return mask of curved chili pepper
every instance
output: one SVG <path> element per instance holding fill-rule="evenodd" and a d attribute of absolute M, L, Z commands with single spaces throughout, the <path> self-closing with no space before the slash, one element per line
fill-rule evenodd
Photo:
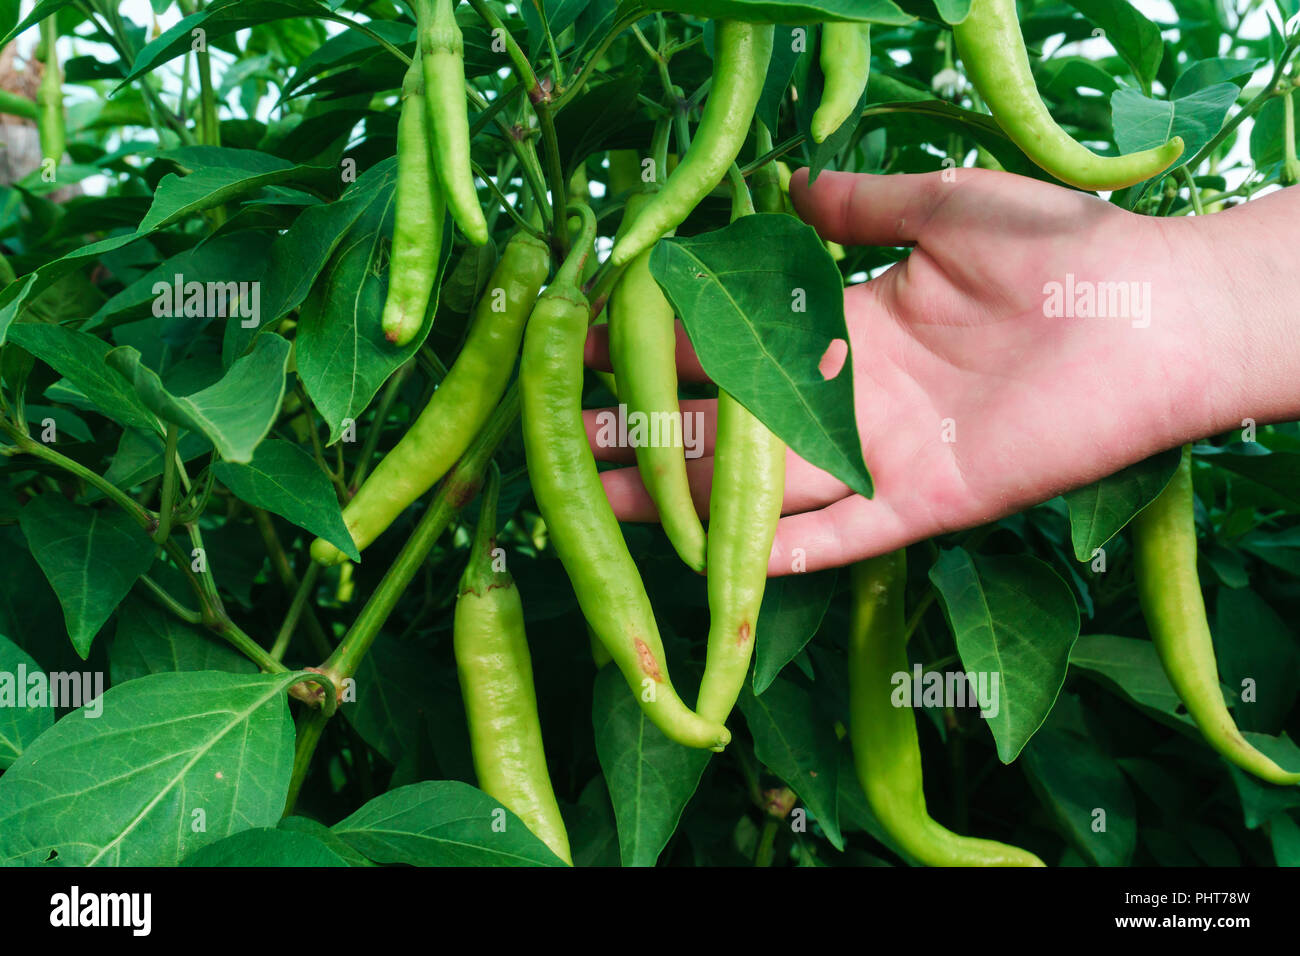
<path fill-rule="evenodd" d="M 577 285 L 594 236 L 595 220 L 587 206 L 577 206 L 585 224 L 568 259 L 536 304 L 526 331 L 520 377 L 525 453 L 534 493 L 551 541 L 568 575 L 585 618 L 624 675 L 647 717 L 669 738 L 687 746 L 721 750 L 730 740 L 730 734 L 722 724 L 702 718 L 683 703 L 670 681 L 664 649 L 645 588 L 600 481 L 581 415 L 584 346 L 591 308 Z"/>
<path fill-rule="evenodd" d="M 519 349 L 525 323 L 549 268 L 549 251 L 544 243 L 520 231 L 508 243 L 475 310 L 468 336 L 450 371 L 408 432 L 378 465 L 342 512 L 357 549 L 364 550 L 394 519 L 444 475 L 467 448 L 503 395 Z M 327 565 L 340 563 L 347 557 L 332 544 L 318 537 L 310 548 L 314 560 Z"/>
<path fill-rule="evenodd" d="M 1228 711 L 1219 682 L 1217 664 L 1197 572 L 1197 552 L 1190 447 L 1185 447 L 1178 469 L 1162 493 L 1135 518 L 1132 524 L 1135 553 L 1135 569 L 1140 604 L 1164 671 L 1202 735 L 1215 751 L 1237 766 L 1269 782 L 1282 785 L 1300 784 L 1300 773 L 1286 771 L 1244 739 Z"/>
<path fill-rule="evenodd" d="M 681 224 L 704 197 L 720 183 L 742 148 L 762 91 L 773 47 L 774 25 L 722 20 L 716 22 L 714 78 L 695 136 L 684 158 L 667 178 L 666 183 L 642 211 L 631 228 L 615 245 L 610 257 L 615 265 L 624 265 L 656 243 L 665 233 Z"/>
<path fill-rule="evenodd" d="M 1161 146 L 1117 157 L 1101 157 L 1076 141 L 1053 120 L 1038 92 L 1019 25 L 1015 0 L 973 0 L 967 18 L 953 27 L 957 48 L 968 76 L 999 125 L 1030 160 L 1062 181 L 1089 190 L 1114 190 L 1142 182 L 1168 168 L 1183 152 L 1183 140 L 1175 136 Z"/>
<path fill-rule="evenodd" d="M 831 22 L 823 25 L 819 61 L 824 77 L 824 86 L 821 100 L 812 118 L 810 131 L 814 142 L 821 143 L 841 126 L 854 111 L 867 85 L 870 71 L 870 23 Z"/>
<path fill-rule="evenodd" d="M 735 398 L 719 388 L 707 548 L 710 621 L 706 662 L 696 709 L 702 716 L 723 721 L 730 714 L 744 685 L 755 642 L 757 621 L 766 585 L 769 558 L 780 515 L 784 489 L 785 444 Z M 743 181 L 737 173 L 734 178 L 733 220 L 754 211 Z M 763 177 L 777 177 L 776 169 L 769 163 L 762 172 Z M 761 195 L 771 202 L 771 191 L 764 188 Z M 768 211 L 782 211 L 778 196 L 777 208 Z"/>
<path fill-rule="evenodd" d="M 906 551 L 901 550 L 855 564 L 851 571 L 853 602 L 849 645 L 850 735 L 856 772 L 870 807 L 882 826 L 905 853 L 926 866 L 1045 866 L 1035 854 L 1000 842 L 957 835 L 930 817 L 925 800 L 920 747 L 913 707 L 893 704 L 894 674 L 911 674 L 907 653 L 904 608 L 906 577 Z"/>

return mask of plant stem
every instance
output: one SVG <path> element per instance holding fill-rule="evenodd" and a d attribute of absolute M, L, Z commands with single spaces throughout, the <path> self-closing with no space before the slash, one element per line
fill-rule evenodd
<path fill-rule="evenodd" d="M 353 675 L 402 595 L 455 514 L 477 494 L 487 465 L 497 446 L 514 425 L 520 406 L 519 387 L 516 381 L 481 433 L 439 487 L 423 517 L 343 640 L 320 668 L 339 687 Z"/>
<path fill-rule="evenodd" d="M 190 624 L 197 625 L 202 625 L 202 614 L 198 611 L 187 608 L 169 594 L 165 589 L 146 574 L 141 576 L 138 580 L 146 588 L 157 603 L 180 619 Z"/>
<path fill-rule="evenodd" d="M 645 11 L 639 8 L 635 8 L 613 26 L 586 61 L 580 72 L 576 74 L 572 82 L 561 88 L 552 103 L 552 108 L 556 113 L 561 110 L 582 90 L 599 61 L 622 32 L 641 18 Z"/>
<path fill-rule="evenodd" d="M 161 544 L 169 538 L 171 530 L 175 503 L 177 484 L 177 446 L 180 427 L 174 423 L 168 423 L 165 442 L 163 479 L 160 500 L 158 526 L 153 538 L 156 543 Z"/>
<path fill-rule="evenodd" d="M 293 767 L 283 816 L 287 817 L 292 814 L 309 769 L 312 757 L 329 718 L 321 708 L 306 708 L 300 713 L 296 726 L 296 741 Z"/>
<path fill-rule="evenodd" d="M 312 562 L 305 573 L 271 649 L 269 653 L 274 660 L 282 661 L 306 605 L 307 599 L 313 590 L 321 565 Z"/>
<path fill-rule="evenodd" d="M 393 405 L 412 368 L 414 363 L 408 360 L 400 366 L 388 380 L 382 393 L 361 449 L 359 457 L 348 485 L 349 489 L 359 489 L 367 475 L 381 436 L 384 424 Z"/>
<path fill-rule="evenodd" d="M 287 555 L 279 540 L 269 514 L 263 510 L 254 508 L 252 512 L 260 534 L 271 561 L 271 565 L 286 593 L 297 595 L 300 586 Z M 324 657 L 332 652 L 333 646 L 310 606 L 305 608 L 306 625 L 316 653 Z"/>
<path fill-rule="evenodd" d="M 526 56 L 500 18 L 484 0 L 469 0 L 470 5 L 487 24 L 492 32 L 503 40 L 509 57 L 520 83 L 525 90 L 531 102 L 536 103 L 543 99 L 545 94 Z"/>
<path fill-rule="evenodd" d="M 561 257 L 567 254 L 569 248 L 567 230 L 564 226 L 563 210 L 567 207 L 567 186 L 562 168 L 552 110 L 549 104 L 539 103 L 536 108 L 542 133 L 546 163 L 547 175 L 550 182 L 552 208 L 554 212 L 553 229 Z"/>

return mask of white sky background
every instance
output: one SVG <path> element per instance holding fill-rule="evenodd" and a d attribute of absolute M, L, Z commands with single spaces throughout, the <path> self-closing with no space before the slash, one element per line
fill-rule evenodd
<path fill-rule="evenodd" d="M 1243 181 L 1249 169 L 1248 144 L 1250 121 L 1246 121 L 1225 166 L 1238 162 L 1245 163 L 1245 168 L 1229 172 L 1228 189 L 1234 188 Z M 1157 22 L 1174 22 L 1177 18 L 1170 0 L 1130 0 L 1137 9 Z M 155 21 L 149 0 L 120 0 L 118 5 L 124 16 L 138 24 L 152 25 Z M 1245 37 L 1264 37 L 1269 31 L 1266 11 L 1273 5 L 1267 4 L 1249 14 L 1241 33 Z M 1113 50 L 1103 37 L 1074 44 L 1071 51 L 1087 56 L 1109 55 Z M 165 89 L 171 90 L 174 98 L 179 89 L 179 69 L 182 62 L 179 58 L 162 67 Z M 76 46 L 78 54 L 92 54 L 104 58 L 113 53 L 106 45 L 77 39 Z M 18 40 L 20 53 L 27 56 L 36 43 L 38 30 L 31 28 Z M 163 31 L 170 28 L 182 17 L 174 6 L 156 19 Z M 1271 72 L 1271 66 L 1265 66 L 1252 78 L 1252 86 L 1266 82 Z M 258 118 L 264 121 L 268 118 L 271 104 L 267 96 L 260 105 Z M 73 40 L 65 39 L 60 42 L 60 54 L 63 59 L 70 54 Z M 344 29 L 340 24 L 326 23 L 327 31 L 332 34 Z M 30 11 L 36 0 L 23 0 L 23 15 Z M 214 50 L 214 57 L 224 62 L 227 55 Z M 91 192 L 99 192 L 89 180 L 83 183 Z M 72 97 L 78 96 L 73 87 Z"/>

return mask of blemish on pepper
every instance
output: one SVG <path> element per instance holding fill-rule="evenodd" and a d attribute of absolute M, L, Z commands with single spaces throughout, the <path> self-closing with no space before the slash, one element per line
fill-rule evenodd
<path fill-rule="evenodd" d="M 751 630 L 748 622 L 743 622 L 740 626 L 737 633 L 737 646 L 742 647 L 748 644 L 751 638 Z"/>
<path fill-rule="evenodd" d="M 635 638 L 635 647 L 639 658 L 641 671 L 657 682 L 663 682 L 663 677 L 658 662 L 648 646 L 642 639 Z"/>

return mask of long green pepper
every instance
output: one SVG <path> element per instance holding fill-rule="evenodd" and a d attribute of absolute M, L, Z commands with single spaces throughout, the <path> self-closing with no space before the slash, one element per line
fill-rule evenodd
<path fill-rule="evenodd" d="M 645 588 L 600 481 L 582 418 L 583 357 L 590 307 L 577 284 L 594 237 L 595 218 L 587 206 L 578 206 L 584 224 L 573 251 L 537 303 L 526 330 L 521 369 L 522 416 L 526 459 L 537 503 L 556 551 L 568 575 L 585 618 L 624 675 L 645 714 L 666 736 L 682 745 L 720 750 L 730 741 L 730 734 L 720 722 L 707 720 L 689 709 L 676 693 L 669 677 L 665 652 Z"/>
<path fill-rule="evenodd" d="M 1250 744 L 1241 734 L 1225 704 L 1197 570 L 1197 552 L 1190 448 L 1185 446 L 1178 469 L 1162 493 L 1135 518 L 1132 524 L 1139 601 L 1164 671 L 1197 727 L 1214 750 L 1238 767 L 1270 783 L 1289 786 L 1300 783 L 1300 773 L 1288 772 Z"/>
<path fill-rule="evenodd" d="M 722 721 L 728 717 L 744 685 L 755 643 L 757 622 L 765 590 L 770 553 L 780 515 L 784 490 L 785 444 L 727 391 L 719 389 L 708 533 L 708 594 L 710 621 L 705 669 L 696 710 L 703 716 Z M 742 179 L 734 175 L 733 220 L 754 211 Z M 766 180 L 778 176 L 770 163 L 758 174 Z M 759 194 L 771 202 L 771 190 L 763 187 Z M 776 208 L 761 210 L 781 212 L 778 187 Z"/>
<path fill-rule="evenodd" d="M 655 244 L 665 233 L 681 224 L 705 196 L 721 182 L 743 145 L 763 88 L 773 46 L 774 26 L 727 20 L 716 20 L 714 77 L 696 133 L 687 153 L 626 234 L 616 242 L 610 258 L 615 266 L 623 265 Z"/>
<path fill-rule="evenodd" d="M 907 653 L 904 608 L 906 577 L 906 551 L 901 550 L 855 564 L 851 570 L 853 602 L 849 648 L 850 738 L 857 776 L 870 806 L 881 825 L 905 853 L 923 865 L 959 867 L 1023 866 L 1042 867 L 1044 862 L 1028 851 L 995 841 L 961 836 L 942 826 L 929 815 L 924 795 L 920 745 L 912 705 L 896 706 L 892 698 L 897 674 L 911 675 Z"/>
<path fill-rule="evenodd" d="M 619 398 L 626 405 L 629 422 L 635 414 L 654 424 L 661 437 L 666 425 L 671 440 L 639 444 L 634 450 L 641 478 L 658 511 L 665 533 L 684 562 L 698 572 L 706 568 L 706 535 L 691 496 L 684 454 L 683 421 L 677 394 L 675 313 L 649 270 L 649 249 L 631 260 L 608 301 L 610 359 L 620 389 Z M 649 194 L 637 193 L 627 200 L 624 223 L 629 225 L 650 200 Z"/>
<path fill-rule="evenodd" d="M 503 395 L 514 366 L 526 322 L 549 268 L 549 250 L 544 243 L 521 231 L 510 239 L 474 312 L 468 336 L 455 363 L 411 428 L 374 470 L 342 512 L 357 549 L 362 550 L 391 525 L 394 519 L 441 478 L 464 452 Z M 313 560 L 326 565 L 341 563 L 347 557 L 331 543 L 317 537 L 311 548 Z"/>
<path fill-rule="evenodd" d="M 398 347 L 407 345 L 420 330 L 429 304 L 441 251 L 446 210 L 443 196 L 435 175 L 428 131 L 423 73 L 418 54 L 403 80 L 401 108 L 398 121 L 396 210 L 387 295 L 382 316 L 382 328 L 387 339 Z"/>
<path fill-rule="evenodd" d="M 458 678 L 465 708 L 474 766 L 480 788 L 516 815 L 566 863 L 572 864 L 569 841 L 548 773 L 520 594 L 494 547 L 498 480 L 494 467 L 480 500 L 480 515 L 469 562 L 462 576 L 454 616 L 453 642 Z"/>
<path fill-rule="evenodd" d="M 433 145 L 435 171 L 453 218 L 472 245 L 483 245 L 488 241 L 489 233 L 476 191 L 470 157 L 470 142 L 464 66 L 464 39 L 454 16 L 455 0 L 417 0 L 416 6 L 420 56 L 425 82 L 426 102 Z"/>
<path fill-rule="evenodd" d="M 821 143 L 841 126 L 854 111 L 867 85 L 870 71 L 870 23 L 831 22 L 823 25 L 819 61 L 824 77 L 824 87 L 820 103 L 812 118 L 810 130 L 814 142 Z"/>
<path fill-rule="evenodd" d="M 1016 0 L 973 0 L 967 18 L 953 27 L 957 50 L 966 68 L 966 74 L 1007 136 L 1036 164 L 1065 183 L 1089 190 L 1113 190 L 1136 184 L 1166 170 L 1183 152 L 1183 140 L 1177 135 L 1161 146 L 1115 157 L 1101 157 L 1079 143 L 1054 121 L 1038 93 L 1017 15 Z"/>

